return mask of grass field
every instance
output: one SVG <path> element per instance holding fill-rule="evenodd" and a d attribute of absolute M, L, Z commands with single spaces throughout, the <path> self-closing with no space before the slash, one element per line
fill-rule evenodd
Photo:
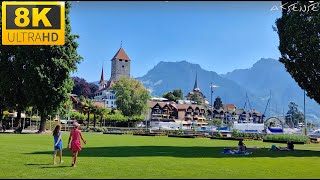
<path fill-rule="evenodd" d="M 258 150 L 249 150 L 254 153 L 248 156 L 220 155 L 224 147 L 233 147 L 237 145 L 237 141 L 230 141 L 203 139 L 192 139 L 161 137 L 149 137 L 126 135 L 107 135 L 92 133 L 83 133 L 88 143 L 79 154 L 79 159 L 75 168 L 70 167 L 71 163 L 71 154 L 70 150 L 64 149 L 64 164 L 53 166 L 52 161 L 53 137 L 49 134 L 0 134 L 0 178 L 53 178 L 57 179 L 64 178 L 320 178 L 320 145 L 316 144 L 302 145 L 295 145 L 296 151 L 292 152 L 278 152 L 268 151 L 268 148 L 273 144 L 256 141 L 245 141 L 247 146 L 257 146 L 263 149 Z M 63 137 L 63 144 L 66 148 L 68 135 L 65 133 Z M 286 144 L 280 144 L 282 147 Z"/>

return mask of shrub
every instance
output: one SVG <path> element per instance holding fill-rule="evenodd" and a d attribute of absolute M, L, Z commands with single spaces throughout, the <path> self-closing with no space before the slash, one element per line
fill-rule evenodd
<path fill-rule="evenodd" d="M 219 131 L 218 131 L 215 136 L 218 137 L 223 137 L 222 133 Z"/>
<path fill-rule="evenodd" d="M 51 121 L 51 130 L 50 127 L 50 121 L 47 121 L 45 125 L 45 129 L 48 130 L 49 130 L 53 131 L 57 124 L 58 126 L 59 122 L 57 121 Z M 61 127 L 61 129 L 64 129 L 64 125 L 63 127 L 60 123 Z"/>
<path fill-rule="evenodd" d="M 233 131 L 231 135 L 233 136 L 231 137 L 239 137 L 240 133 L 239 130 L 235 129 L 233 129 Z"/>
<path fill-rule="evenodd" d="M 260 133 L 249 133 L 239 132 L 238 130 L 234 129 L 232 133 L 232 137 L 246 138 L 259 139 L 263 138 L 265 135 Z"/>
<path fill-rule="evenodd" d="M 305 136 L 298 135 L 284 134 L 278 134 L 276 135 L 267 135 L 262 139 L 266 140 L 281 141 L 285 141 L 302 142 L 307 143 L 309 140 L 309 138 Z"/>
<path fill-rule="evenodd" d="M 85 128 L 81 131 L 86 132 L 106 132 L 106 129 L 105 128 L 97 127 L 88 127 L 90 128 Z"/>

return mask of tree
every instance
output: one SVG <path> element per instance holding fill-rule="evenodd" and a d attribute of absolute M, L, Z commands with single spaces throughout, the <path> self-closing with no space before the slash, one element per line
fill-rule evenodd
<path fill-rule="evenodd" d="M 164 94 L 163 93 L 162 97 L 168 99 L 170 101 L 176 101 L 176 98 L 172 92 L 168 92 Z"/>
<path fill-rule="evenodd" d="M 65 2 L 65 44 L 60 46 L 20 46 L 27 49 L 29 53 L 23 53 L 22 56 L 25 56 L 26 62 L 26 78 L 25 83 L 27 84 L 26 89 L 27 94 L 32 106 L 39 110 L 41 119 L 39 132 L 45 131 L 45 125 L 47 116 L 52 114 L 57 111 L 59 107 L 64 106 L 66 101 L 70 98 L 68 93 L 72 91 L 73 83 L 70 74 L 77 69 L 77 65 L 82 60 L 81 56 L 77 52 L 78 44 L 75 40 L 80 37 L 77 35 L 71 34 L 71 28 L 69 15 L 71 6 L 69 2 Z"/>
<path fill-rule="evenodd" d="M 291 127 L 297 127 L 299 123 L 303 123 L 304 121 L 304 117 L 303 113 L 298 110 L 298 105 L 293 102 L 290 102 L 288 106 L 289 108 L 289 109 L 285 117 L 286 124 L 290 126 Z"/>
<path fill-rule="evenodd" d="M 148 107 L 147 105 L 147 101 L 150 97 L 149 92 L 148 94 L 147 90 L 140 81 L 134 79 L 130 79 L 126 77 L 121 77 L 120 80 L 113 84 L 112 88 L 115 92 L 117 109 L 121 111 L 124 116 L 131 117 L 137 115 L 141 115 L 145 113 Z"/>
<path fill-rule="evenodd" d="M 181 89 L 173 89 L 175 90 L 166 93 L 161 96 L 165 98 L 166 98 L 170 101 L 175 101 L 183 99 L 183 93 Z"/>
<path fill-rule="evenodd" d="M 77 77 L 72 77 L 74 84 L 73 88 L 72 93 L 77 95 L 80 96 L 78 97 L 83 96 L 87 98 L 91 98 L 94 97 L 94 93 L 98 90 L 98 86 L 96 84 L 92 83 L 88 83 L 85 79 Z"/>
<path fill-rule="evenodd" d="M 219 96 L 215 99 L 214 103 L 214 107 L 215 109 L 219 109 L 223 107 L 223 105 L 220 97 Z"/>
<path fill-rule="evenodd" d="M 180 100 L 183 99 L 183 93 L 181 89 L 174 89 L 172 93 L 173 93 L 173 94 L 176 98 L 176 100 Z"/>
<path fill-rule="evenodd" d="M 17 117 L 14 126 L 21 127 L 21 112 L 28 106 L 29 102 L 26 95 L 25 91 L 25 87 L 28 86 L 25 80 L 26 72 L 26 62 L 27 60 L 24 54 L 29 53 L 25 46 L 14 46 L 0 45 L 0 75 L 1 79 L 0 84 L 0 96 L 4 98 L 2 98 L 2 105 L 17 111 Z"/>
<path fill-rule="evenodd" d="M 320 104 L 320 63 L 319 59 L 320 55 L 320 20 L 319 11 L 315 11 L 313 7 L 308 11 L 297 11 L 289 10 L 288 6 L 301 8 L 303 9 L 313 4 L 315 8 L 319 9 L 319 2 L 299 1 L 282 1 L 283 8 L 282 13 L 282 17 L 276 20 L 276 30 L 279 36 L 280 43 L 279 48 L 281 55 L 280 61 L 284 64 L 287 70 L 302 89 L 306 90 L 308 96 L 316 101 Z"/>
<path fill-rule="evenodd" d="M 93 108 L 95 108 L 93 104 L 93 101 L 89 99 L 84 99 L 82 103 L 81 101 L 82 106 L 81 104 L 81 111 L 85 114 L 87 114 L 87 128 L 89 127 L 90 121 L 90 113 L 92 113 L 96 110 Z"/>
<path fill-rule="evenodd" d="M 202 101 L 198 94 L 192 94 L 190 98 L 190 100 L 196 102 L 196 103 L 201 105 L 202 103 Z"/>

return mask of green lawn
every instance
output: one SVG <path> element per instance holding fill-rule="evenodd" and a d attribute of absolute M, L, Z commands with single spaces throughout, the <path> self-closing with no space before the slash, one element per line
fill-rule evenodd
<path fill-rule="evenodd" d="M 267 150 L 272 144 L 255 141 L 246 141 L 246 146 L 257 146 L 266 149 L 252 150 L 253 154 L 248 156 L 222 155 L 220 153 L 224 147 L 231 147 L 237 145 L 237 141 L 230 141 L 203 139 L 192 139 L 161 137 L 149 137 L 126 135 L 107 135 L 91 133 L 84 133 L 84 136 L 88 143 L 80 153 L 77 165 L 75 168 L 70 167 L 71 163 L 71 153 L 68 149 L 64 150 L 64 164 L 55 166 L 51 165 L 52 161 L 53 137 L 48 134 L 39 135 L 33 134 L 0 134 L 0 178 L 54 178 L 58 179 L 63 178 L 320 178 L 320 145 L 316 144 L 304 145 L 295 145 L 297 150 L 293 152 L 275 152 Z M 67 132 L 63 137 L 64 148 L 67 144 Z"/>

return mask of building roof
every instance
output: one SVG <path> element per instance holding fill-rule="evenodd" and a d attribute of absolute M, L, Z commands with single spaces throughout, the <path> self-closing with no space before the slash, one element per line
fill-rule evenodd
<path fill-rule="evenodd" d="M 109 80 L 106 84 L 105 88 L 99 90 L 96 92 L 102 92 L 102 91 L 110 89 L 113 84 L 115 84 L 115 81 L 111 80 Z"/>
<path fill-rule="evenodd" d="M 112 60 L 116 59 L 129 60 L 130 60 L 130 59 L 122 47 L 121 47 L 112 59 Z"/>
<path fill-rule="evenodd" d="M 167 98 L 157 97 L 152 97 L 151 100 L 154 101 L 168 101 L 168 99 Z"/>
<path fill-rule="evenodd" d="M 223 104 L 223 109 L 234 109 L 237 107 L 233 104 Z"/>
<path fill-rule="evenodd" d="M 97 107 L 104 107 L 104 103 L 100 102 L 93 102 L 93 105 Z"/>

